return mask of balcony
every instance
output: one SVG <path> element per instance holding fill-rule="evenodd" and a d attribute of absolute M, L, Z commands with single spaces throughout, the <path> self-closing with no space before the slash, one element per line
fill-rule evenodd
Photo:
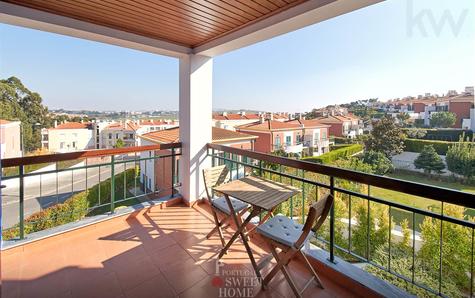
<path fill-rule="evenodd" d="M 302 188 L 302 194 L 282 204 L 280 211 L 296 221 L 303 221 L 309 205 L 328 191 L 335 195 L 336 202 L 324 228 L 311 239 L 306 251 L 326 286 L 325 290 L 309 289 L 308 296 L 406 296 L 405 292 L 383 281 L 379 277 L 402 284 L 404 289 L 422 291 L 423 295 L 444 295 L 458 291 L 456 296 L 473 296 L 473 272 L 474 222 L 466 218 L 456 218 L 444 212 L 454 207 L 475 208 L 475 196 L 470 194 L 238 149 L 209 144 L 212 140 L 213 57 L 346 14 L 376 3 L 381 0 L 355 1 L 351 0 L 265 1 L 267 5 L 258 10 L 241 3 L 235 6 L 225 1 L 155 1 L 114 4 L 109 1 L 43 1 L 9 0 L 0 2 L 0 22 L 172 57 L 178 60 L 180 143 L 146 147 L 131 147 L 2 160 L 2 167 L 10 168 L 8 177 L 2 177 L 3 244 L 2 249 L 2 297 L 93 297 L 180 296 L 203 297 L 216 296 L 216 287 L 210 287 L 215 271 L 215 257 L 219 250 L 217 239 L 204 240 L 203 236 L 212 226 L 207 206 L 199 203 L 203 197 L 202 170 L 214 164 L 224 163 L 232 165 L 232 177 L 239 178 L 243 175 L 258 175 Z M 436 244 L 428 253 L 437 259 L 421 270 L 418 250 L 424 241 L 417 225 L 424 219 L 430 219 L 439 236 L 430 240 Z M 225 259 L 227 272 L 244 271 L 250 267 L 241 247 L 237 244 Z M 432 201 L 431 207 L 426 209 L 391 201 L 392 191 Z M 409 240 L 404 271 L 395 270 L 394 252 L 400 242 L 400 233 Z M 260 296 L 289 297 L 289 289 L 281 276 L 275 280 L 268 291 L 255 293 Z M 449 237 L 460 235 L 468 242 L 462 247 L 447 246 L 447 228 L 454 226 L 459 229 Z M 459 263 L 457 289 L 447 288 L 446 268 Z M 266 250 L 257 237 L 252 237 L 254 251 L 259 258 Z M 408 236 L 390 218 L 408 219 Z M 298 262 L 290 266 L 293 272 L 301 281 L 305 275 Z M 387 240 L 387 246 L 377 247 L 373 244 L 379 239 Z M 385 190 L 386 197 L 379 197 L 372 192 L 379 189 Z M 466 260 L 454 260 L 460 253 L 471 256 Z M 430 277 L 430 283 L 421 282 L 420 276 Z M 379 231 L 383 224 L 388 226 L 386 234 Z M 375 219 L 375 214 L 382 210 L 387 213 Z M 226 236 L 233 232 L 230 225 Z"/>
<path fill-rule="evenodd" d="M 191 206 L 182 200 L 180 179 L 173 161 L 181 156 L 181 144 L 161 145 L 123 148 L 110 150 L 98 150 L 2 160 L 3 165 L 19 168 L 18 172 L 3 180 L 3 194 L 19 213 L 16 221 L 11 218 L 17 215 L 4 208 L 4 224 L 9 223 L 3 232 L 4 244 L 2 254 L 2 297 L 28 297 L 32 292 L 49 297 L 76 296 L 133 296 L 161 291 L 166 296 L 216 297 L 219 289 L 212 284 L 220 242 L 218 237 L 207 240 L 204 235 L 214 226 L 207 202 L 200 200 Z M 355 246 L 358 223 L 357 209 L 368 205 L 368 221 L 379 208 L 385 208 L 388 218 L 406 216 L 415 222 L 424 217 L 442 222 L 440 233 L 446 232 L 443 226 L 454 225 L 473 231 L 475 224 L 471 221 L 455 218 L 440 212 L 420 209 L 371 195 L 370 189 L 380 188 L 428 198 L 449 208 L 455 205 L 474 208 L 474 195 L 326 166 L 208 143 L 207 156 L 212 165 L 227 164 L 234 179 L 249 175 L 256 175 L 302 188 L 302 193 L 279 206 L 279 211 L 299 222 L 303 222 L 309 205 L 326 192 L 332 192 L 337 199 L 330 217 L 322 230 L 314 236 L 306 248 L 306 252 L 325 283 L 325 290 L 311 287 L 307 295 L 318 296 L 405 296 L 405 292 L 373 275 L 378 270 L 428 294 L 444 295 L 444 278 L 440 277 L 440 286 L 430 287 L 417 281 L 418 272 L 409 268 L 409 276 L 392 270 L 390 260 L 385 263 L 373 258 L 374 231 L 368 226 L 368 231 L 363 234 L 367 248 L 362 251 Z M 253 273 L 241 242 L 224 259 L 226 273 L 235 270 L 247 275 Z M 99 195 L 99 200 L 94 200 L 76 217 L 65 207 L 70 199 L 83 193 Z M 288 297 L 291 291 L 281 275 L 271 285 L 269 291 L 259 292 L 259 287 L 252 287 L 253 295 L 276 297 Z M 84 161 L 80 166 L 44 171 L 26 172 L 25 168 L 35 163 L 64 162 L 78 158 Z M 59 178 L 52 180 L 59 187 L 53 191 L 63 198 L 63 204 L 41 205 L 50 196 L 47 176 L 52 174 Z M 423 240 L 415 225 L 411 223 L 410 250 L 414 263 Z M 391 220 L 389 224 L 389 260 L 393 250 L 400 242 L 400 231 Z M 147 177 L 161 175 L 160 179 L 170 186 L 152 191 L 147 189 L 143 174 Z M 251 237 L 253 251 L 259 261 L 269 252 L 256 234 Z M 300 281 L 306 280 L 306 272 L 298 261 L 290 267 Z M 40 203 L 40 212 L 25 217 L 32 199 Z M 90 177 L 102 174 L 95 184 L 91 179 L 65 181 L 61 177 Z M 148 162 L 169 162 L 170 167 L 150 167 Z M 41 217 L 49 210 L 55 210 L 55 216 Z M 355 185 L 364 185 L 367 192 L 359 192 Z M 230 226 L 225 232 L 229 238 L 234 227 Z M 9 188 L 18 190 L 18 196 L 13 195 Z M 470 267 L 467 271 L 467 279 L 472 279 Z M 446 239 L 441 237 L 440 242 L 444 248 Z M 445 256 L 445 251 L 439 255 L 441 262 Z M 374 269 L 365 271 L 361 269 L 369 266 Z M 84 186 L 82 190 L 73 188 L 80 185 Z M 425 273 L 438 275 L 438 271 Z"/>

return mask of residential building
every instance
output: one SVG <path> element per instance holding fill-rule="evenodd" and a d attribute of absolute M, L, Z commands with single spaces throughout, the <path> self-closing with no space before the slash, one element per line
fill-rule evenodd
<path fill-rule="evenodd" d="M 172 164 L 172 160 L 168 158 L 159 158 L 140 161 L 140 181 L 147 191 L 158 192 L 162 195 L 169 195 L 171 190 L 172 177 L 168 175 L 160 175 L 160 173 L 166 173 L 171 172 Z M 235 148 L 250 150 L 254 151 L 254 144 L 258 137 L 253 135 L 238 132 L 215 127 L 212 127 L 212 144 L 219 144 Z M 179 127 L 169 129 L 150 132 L 139 136 L 139 145 L 144 146 L 149 145 L 175 143 L 179 141 Z M 141 158 L 152 158 L 159 155 L 170 154 L 167 150 L 160 150 L 156 151 L 147 151 L 139 153 Z M 176 168 L 178 168 L 179 156 L 176 156 Z"/>
<path fill-rule="evenodd" d="M 111 148 L 115 147 L 118 140 L 122 140 L 125 147 L 136 146 L 137 142 L 137 135 L 141 134 L 140 127 L 138 124 L 132 121 L 127 120 L 122 122 L 115 122 L 110 124 L 103 128 L 100 134 L 100 140 L 101 148 Z"/>
<path fill-rule="evenodd" d="M 21 140 L 21 121 L 11 121 L 0 119 L 0 158 L 8 158 L 19 157 L 22 155 Z"/>
<path fill-rule="evenodd" d="M 269 119 L 237 127 L 237 131 L 260 137 L 256 141 L 255 146 L 255 150 L 260 152 L 267 153 L 273 152 L 279 150 L 283 150 L 288 153 L 302 154 L 305 147 L 314 154 L 317 155 L 328 151 L 328 130 L 329 126 L 321 123 L 315 120 L 293 120 L 284 122 Z"/>
<path fill-rule="evenodd" d="M 91 123 L 67 122 L 57 125 L 56 121 L 54 127 L 50 128 L 41 129 L 41 142 L 42 148 L 51 152 L 56 152 L 60 153 L 77 151 L 95 148 L 93 126 Z"/>
<path fill-rule="evenodd" d="M 213 114 L 213 126 L 225 129 L 232 130 L 236 130 L 236 127 L 257 122 L 263 119 L 269 119 L 281 122 L 284 122 L 293 119 L 292 115 L 288 113 L 248 113 L 244 112 L 236 113 L 230 113 L 224 112 L 221 114 Z"/>
<path fill-rule="evenodd" d="M 316 118 L 321 123 L 326 124 L 330 126 L 329 131 L 331 136 L 341 137 L 354 138 L 359 135 L 363 134 L 363 126 L 361 122 L 360 124 L 360 119 L 350 114 L 344 116 L 339 115 Z"/>
<path fill-rule="evenodd" d="M 140 120 L 136 123 L 140 126 L 140 134 L 148 133 L 150 132 L 157 131 L 178 127 L 179 123 L 177 120 L 160 120 L 151 119 L 147 120 Z"/>

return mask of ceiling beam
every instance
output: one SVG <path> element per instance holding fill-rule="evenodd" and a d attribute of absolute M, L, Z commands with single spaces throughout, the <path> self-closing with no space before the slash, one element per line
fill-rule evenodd
<path fill-rule="evenodd" d="M 0 22 L 13 25 L 80 38 L 133 49 L 168 56 L 179 58 L 191 53 L 193 49 L 184 46 L 127 32 L 66 17 L 9 3 L 0 2 Z"/>
<path fill-rule="evenodd" d="M 385 0 L 310 0 L 274 15 L 208 42 L 193 49 L 193 53 L 213 57 L 269 39 L 310 25 L 324 21 L 355 10 L 380 2 Z"/>

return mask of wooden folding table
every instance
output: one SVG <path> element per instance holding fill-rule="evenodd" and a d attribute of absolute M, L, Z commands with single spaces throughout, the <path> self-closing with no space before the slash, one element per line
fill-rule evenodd
<path fill-rule="evenodd" d="M 219 260 L 226 252 L 239 235 L 242 240 L 252 264 L 258 278 L 261 278 L 260 270 L 255 261 L 246 236 L 244 233 L 244 229 L 251 219 L 266 211 L 268 212 L 260 223 L 264 222 L 280 204 L 300 192 L 298 188 L 258 177 L 250 176 L 237 180 L 215 187 L 214 190 L 224 195 L 231 211 L 232 216 L 236 225 L 237 229 L 235 233 L 226 245 L 221 251 L 218 257 Z M 252 209 L 250 213 L 242 223 L 240 224 L 229 197 L 238 199 L 251 205 Z"/>

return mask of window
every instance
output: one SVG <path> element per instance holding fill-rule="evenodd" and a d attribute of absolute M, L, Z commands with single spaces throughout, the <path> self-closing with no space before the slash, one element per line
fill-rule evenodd
<path fill-rule="evenodd" d="M 109 133 L 108 137 L 110 138 L 108 139 L 112 139 L 112 133 Z"/>
<path fill-rule="evenodd" d="M 116 139 L 119 139 L 119 135 L 120 134 L 116 133 Z"/>
<path fill-rule="evenodd" d="M 72 143 L 72 147 L 75 148 L 76 148 L 76 142 L 73 141 Z"/>
<path fill-rule="evenodd" d="M 132 139 L 134 138 L 134 136 L 131 132 L 131 134 L 129 134 L 129 138 Z"/>
<path fill-rule="evenodd" d="M 290 146 L 292 142 L 292 137 L 290 136 L 286 136 L 286 145 Z"/>
<path fill-rule="evenodd" d="M 322 132 L 322 139 L 325 140 L 327 139 L 327 132 L 328 131 L 324 130 Z"/>
<path fill-rule="evenodd" d="M 60 142 L 60 149 L 64 149 L 65 143 L 64 142 Z"/>
<path fill-rule="evenodd" d="M 279 135 L 277 135 L 275 140 L 275 144 L 276 146 L 280 146 L 281 144 L 281 140 Z"/>

